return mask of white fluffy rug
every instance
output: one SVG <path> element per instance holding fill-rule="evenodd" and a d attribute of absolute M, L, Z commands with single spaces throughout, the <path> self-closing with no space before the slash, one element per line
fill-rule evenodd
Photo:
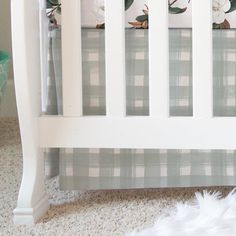
<path fill-rule="evenodd" d="M 129 236 L 236 236 L 236 189 L 235 189 L 227 195 L 224 199 L 219 192 L 215 192 L 209 193 L 205 191 L 201 194 L 202 193 L 196 193 L 195 201 L 191 204 L 178 203 L 175 209 L 159 217 L 154 226 L 143 231 L 130 233 Z"/>

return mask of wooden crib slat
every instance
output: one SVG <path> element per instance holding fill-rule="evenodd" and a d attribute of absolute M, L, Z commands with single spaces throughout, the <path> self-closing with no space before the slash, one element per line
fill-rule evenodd
<path fill-rule="evenodd" d="M 107 116 L 115 116 L 119 117 L 121 116 L 125 116 L 126 112 L 126 106 L 125 83 L 125 36 L 124 5 L 124 1 L 116 0 L 105 0 L 105 17 L 106 53 L 106 102 Z"/>
<path fill-rule="evenodd" d="M 81 41 L 81 0 L 62 0 L 62 76 L 63 98 L 63 112 L 64 116 L 82 116 L 82 64 Z"/>
<path fill-rule="evenodd" d="M 169 46 L 168 23 L 168 0 L 148 0 L 149 8 L 149 79 L 150 83 L 149 87 L 150 91 L 150 116 L 165 117 L 169 117 Z"/>
<path fill-rule="evenodd" d="M 203 118 L 212 117 L 213 111 L 213 95 L 212 62 L 212 1 L 200 0 L 192 1 L 193 7 L 192 5 L 193 33 L 193 115 L 197 118 Z"/>

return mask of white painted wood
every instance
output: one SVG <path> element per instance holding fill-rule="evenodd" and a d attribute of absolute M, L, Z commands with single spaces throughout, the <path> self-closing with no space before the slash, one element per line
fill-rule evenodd
<path fill-rule="evenodd" d="M 213 62 L 212 55 L 212 1 L 211 0 L 196 0 L 192 1 L 193 27 L 193 116 L 200 118 L 207 118 L 212 117 L 213 111 L 213 93 L 212 64 Z"/>
<path fill-rule="evenodd" d="M 63 112 L 64 116 L 82 116 L 83 111 L 82 100 L 82 65 L 81 32 L 81 0 L 61 0 L 62 6 L 62 50 L 62 74 L 63 82 L 62 80 L 63 90 Z"/>
<path fill-rule="evenodd" d="M 12 32 L 15 85 L 24 161 L 23 170 L 23 176 L 16 209 L 14 211 L 14 223 L 19 224 L 34 224 L 49 208 L 48 200 L 44 187 L 44 162 L 41 147 L 115 148 L 190 149 L 235 149 L 235 141 L 236 125 L 235 118 L 212 118 L 212 65 L 211 10 L 211 1 L 201 0 L 193 0 L 193 44 L 194 108 L 194 117 L 174 117 L 168 118 L 169 113 L 168 76 L 168 44 L 167 3 L 163 0 L 158 1 L 150 0 L 150 29 L 150 91 L 151 117 L 125 117 L 125 51 L 124 28 L 124 1 L 116 1 L 106 0 L 106 55 L 107 91 L 107 117 L 82 117 L 82 92 L 81 57 L 80 0 L 62 1 L 63 6 L 62 21 L 63 27 L 62 32 L 64 113 L 65 117 L 40 117 L 40 48 L 39 9 L 38 0 L 12 0 Z M 157 69 L 159 64 L 163 65 Z"/>
<path fill-rule="evenodd" d="M 48 58 L 48 50 L 49 46 L 48 31 L 49 23 L 46 13 L 45 15 L 46 9 L 46 1 L 42 0 L 40 0 L 39 3 L 39 14 L 40 34 L 40 38 L 41 66 L 41 103 L 42 111 L 45 112 L 46 110 L 47 89 L 47 84 L 48 66 L 47 60 Z"/>
<path fill-rule="evenodd" d="M 28 208 L 24 207 L 24 208 L 17 207 L 14 211 L 14 224 L 19 225 L 34 225 L 47 211 L 49 207 L 47 195 L 44 195 L 39 202 L 35 204 L 33 208 Z"/>
<path fill-rule="evenodd" d="M 150 116 L 157 117 L 169 117 L 169 45 L 168 22 L 168 0 L 148 0 L 149 10 L 149 78 L 150 84 L 149 88 L 150 96 Z"/>
<path fill-rule="evenodd" d="M 13 54 L 15 86 L 20 127 L 23 153 L 23 175 L 16 208 L 14 211 L 14 222 L 17 224 L 33 224 L 46 212 L 49 207 L 49 205 L 44 187 L 44 159 L 41 150 L 39 148 L 38 117 L 40 113 L 40 44 L 39 40 L 40 36 L 39 27 L 39 11 L 38 0 L 12 0 L 11 2 Z"/>
<path fill-rule="evenodd" d="M 124 1 L 117 1 L 105 0 L 105 20 L 106 50 L 106 102 L 107 116 L 115 116 L 120 117 L 125 116 L 126 112 L 126 105 L 125 82 L 125 32 L 124 5 Z"/>
<path fill-rule="evenodd" d="M 148 148 L 187 149 L 235 149 L 235 141 L 236 125 L 235 118 L 211 118 L 202 120 L 189 117 L 179 117 L 163 119 L 144 117 L 131 117 L 117 118 L 95 117 L 67 118 L 47 117 L 39 118 L 40 134 L 40 145 L 43 147 L 70 147 L 93 148 Z"/>

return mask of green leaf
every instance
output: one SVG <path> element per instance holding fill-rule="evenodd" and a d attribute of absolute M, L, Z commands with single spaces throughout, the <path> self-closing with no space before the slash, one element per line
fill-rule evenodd
<path fill-rule="evenodd" d="M 57 11 L 58 14 L 61 14 L 61 6 L 58 6 L 56 11 Z"/>
<path fill-rule="evenodd" d="M 231 5 L 230 9 L 225 13 L 229 13 L 236 10 L 236 0 L 230 0 L 231 4 Z"/>
<path fill-rule="evenodd" d="M 230 29 L 230 24 L 225 18 L 224 22 L 223 22 L 220 24 L 213 23 L 213 29 Z"/>
<path fill-rule="evenodd" d="M 59 5 L 59 1 L 57 0 L 47 0 L 47 8 L 51 8 L 55 6 Z"/>
<path fill-rule="evenodd" d="M 169 13 L 172 14 L 179 14 L 184 13 L 187 9 L 187 7 L 185 8 L 171 7 L 169 7 Z"/>
<path fill-rule="evenodd" d="M 220 29 L 220 24 L 213 23 L 213 29 Z"/>
<path fill-rule="evenodd" d="M 230 29 L 230 23 L 225 19 L 223 23 L 221 23 L 221 29 Z"/>
<path fill-rule="evenodd" d="M 48 0 L 47 2 L 47 7 L 46 5 L 47 9 L 54 7 L 53 6 Z"/>
<path fill-rule="evenodd" d="M 105 23 L 101 24 L 97 24 L 96 27 L 98 29 L 105 29 Z"/>
<path fill-rule="evenodd" d="M 136 16 L 136 20 L 140 22 L 143 22 L 148 20 L 148 15 L 141 15 L 137 17 Z"/>
<path fill-rule="evenodd" d="M 133 4 L 134 0 L 125 0 L 125 10 L 129 9 L 132 4 Z"/>

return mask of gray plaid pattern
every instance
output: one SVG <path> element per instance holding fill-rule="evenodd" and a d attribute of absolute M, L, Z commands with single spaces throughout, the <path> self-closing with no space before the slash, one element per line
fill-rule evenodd
<path fill-rule="evenodd" d="M 101 29 L 102 30 L 82 30 L 82 46 L 83 50 L 82 57 L 82 64 L 83 86 L 83 115 L 104 115 L 106 114 L 105 81 L 105 31 Z M 101 48 L 103 50 L 97 50 Z"/>
<path fill-rule="evenodd" d="M 148 60 L 148 30 L 139 30 L 127 29 L 126 32 L 126 95 L 127 105 L 126 112 L 128 116 L 137 115 L 149 115 L 149 82 L 148 77 L 149 73 L 148 69 L 149 65 Z"/>
<path fill-rule="evenodd" d="M 169 72 L 170 80 L 169 78 L 170 88 L 170 116 L 190 116 L 193 114 L 192 101 L 192 33 L 190 29 L 183 29 L 181 30 L 169 30 L 169 42 L 170 52 L 169 56 L 170 60 L 169 68 Z"/>
<path fill-rule="evenodd" d="M 105 31 L 94 29 L 82 29 L 82 44 L 83 50 L 82 54 L 83 80 L 83 115 L 106 115 L 105 78 Z M 148 59 L 148 30 L 138 30 L 126 29 L 126 81 L 127 115 L 149 115 L 149 76 L 148 72 L 149 68 Z M 170 30 L 170 114 L 174 116 L 188 116 L 192 115 L 192 64 L 191 60 L 192 56 L 191 31 L 182 29 L 183 30 Z M 62 113 L 61 70 L 61 48 L 60 29 L 51 31 L 51 46 L 49 56 L 48 101 L 46 114 L 57 114 L 57 109 L 61 115 Z"/>
<path fill-rule="evenodd" d="M 233 30 L 215 30 L 214 33 L 213 43 L 214 47 L 214 61 L 213 65 L 214 81 L 214 94 L 213 92 L 214 100 L 214 116 L 236 116 L 236 45 L 235 47 L 236 41 L 236 31 L 232 29 Z"/>
<path fill-rule="evenodd" d="M 55 115 L 62 114 L 62 110 L 59 110 L 63 107 L 58 105 L 58 104 L 62 104 L 61 101 L 62 97 L 60 97 L 61 95 L 60 91 L 58 88 L 61 84 L 60 80 L 61 76 L 61 74 L 60 74 L 58 78 L 58 73 L 62 73 L 61 72 L 61 69 L 56 68 L 61 65 L 61 56 L 56 58 L 54 55 L 59 51 L 57 50 L 52 50 L 54 49 L 51 45 L 55 45 L 56 41 L 58 38 L 58 31 L 53 28 L 50 27 L 49 32 L 49 46 L 50 44 L 48 55 L 48 69 L 47 90 L 46 92 L 47 96 L 46 103 L 45 105 L 46 109 L 43 113 L 46 115 Z M 60 150 L 56 148 L 48 148 L 44 150 L 45 160 L 45 174 L 48 178 L 59 175 L 59 158 Z"/>
<path fill-rule="evenodd" d="M 171 187 L 203 186 L 226 185 L 234 185 L 236 180 L 236 151 L 200 151 L 194 150 L 150 150 L 110 149 L 63 149 L 61 154 L 60 163 L 60 187 L 65 190 L 82 189 L 115 189 L 138 188 Z"/>
<path fill-rule="evenodd" d="M 148 30 L 138 30 L 126 29 L 126 90 L 127 106 L 126 111 L 128 116 L 149 115 L 149 82 L 148 43 Z M 106 115 L 105 80 L 105 34 L 104 30 L 88 29 L 83 29 L 82 33 L 83 61 L 83 111 L 84 115 Z M 191 34 L 191 30 L 170 30 L 170 114 L 177 116 L 188 116 L 192 115 L 192 64 L 191 60 L 192 56 Z"/>
<path fill-rule="evenodd" d="M 154 150 L 106 149 L 60 149 L 60 189 L 104 189 L 127 188 L 162 187 L 177 187 L 223 185 L 235 185 L 235 160 L 236 151 L 224 150 L 220 151 L 212 150 Z M 176 29 L 170 31 L 170 112 L 172 116 L 192 116 L 192 60 L 191 29 Z M 105 59 L 104 30 L 83 29 L 82 34 L 83 56 L 83 109 L 84 115 L 105 115 Z M 126 30 L 126 73 L 127 115 L 148 115 L 149 109 L 148 92 L 148 31 L 142 30 Z M 214 115 L 220 115 L 236 116 L 234 101 L 236 94 L 235 86 L 236 54 L 236 31 L 232 30 L 219 31 L 213 32 L 214 58 Z M 60 37 L 59 32 L 53 48 L 60 55 Z M 54 69 L 60 71 L 60 56 L 54 64 Z M 61 82 L 61 76 L 59 71 L 57 80 Z M 58 106 L 61 107 L 61 97 Z"/>

